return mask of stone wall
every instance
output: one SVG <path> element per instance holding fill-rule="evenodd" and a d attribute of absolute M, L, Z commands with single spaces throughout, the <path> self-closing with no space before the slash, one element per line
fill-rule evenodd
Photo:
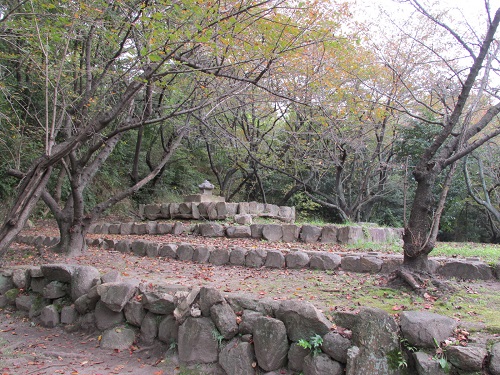
<path fill-rule="evenodd" d="M 402 374 L 398 368 L 404 353 L 401 338 L 410 346 L 418 347 L 418 351 L 408 354 L 409 374 L 444 374 L 436 360 L 432 359 L 435 339 L 441 342 L 452 336 L 457 325 L 454 319 L 426 312 L 401 312 L 399 325 L 388 313 L 378 309 L 364 308 L 357 312 L 338 312 L 328 317 L 307 302 L 293 300 L 277 301 L 270 299 L 255 300 L 238 294 L 224 293 L 206 287 L 190 289 L 176 285 L 153 285 L 149 283 L 122 279 L 117 271 L 102 275 L 93 267 L 61 264 L 48 264 L 37 267 L 22 267 L 0 270 L 0 307 L 13 306 L 46 327 L 61 325 L 70 328 L 101 332 L 100 348 L 126 350 L 137 340 L 146 345 L 158 342 L 177 346 L 179 360 L 186 364 L 214 363 L 230 375 L 240 375 L 260 373 L 274 374 L 279 373 L 314 375 L 318 374 L 379 375 Z M 500 344 L 496 343 L 488 350 L 483 346 L 447 346 L 447 358 L 457 373 L 470 373 L 489 370 L 492 375 L 500 375 Z M 300 339 L 312 342 L 320 343 L 314 352 L 299 345 Z"/>
<path fill-rule="evenodd" d="M 169 219 L 192 219 L 197 220 L 201 219 L 216 220 L 224 220 L 228 218 L 233 218 L 238 215 L 250 215 L 253 217 L 265 217 L 280 220 L 286 222 L 295 222 L 295 207 L 284 206 L 280 206 L 255 202 L 241 202 L 237 203 L 219 202 L 184 202 L 182 203 L 148 204 L 139 206 L 139 216 L 148 220 Z"/>
<path fill-rule="evenodd" d="M 247 249 L 239 246 L 215 247 L 184 242 L 180 243 L 162 243 L 133 238 L 120 240 L 101 238 L 87 240 L 88 245 L 140 256 L 171 258 L 172 259 L 217 265 L 242 266 L 257 268 L 261 267 L 298 269 L 307 268 L 321 270 L 334 270 L 341 269 L 346 272 L 369 273 L 381 273 L 388 274 L 393 272 L 400 267 L 403 261 L 403 255 L 387 254 L 378 252 L 354 253 L 344 252 L 336 253 L 325 251 L 316 251 L 290 250 L 282 251 L 274 249 L 258 248 Z M 500 263 L 491 266 L 477 258 L 458 259 L 443 257 L 432 257 L 429 262 L 435 273 L 443 276 L 467 280 L 489 280 L 500 279 Z M 17 241 L 23 243 L 35 246 L 51 246 L 57 244 L 59 239 L 55 237 L 47 237 L 41 236 L 18 236 Z"/>
<path fill-rule="evenodd" d="M 111 223 L 93 224 L 89 229 L 89 233 L 98 234 L 143 235 L 147 234 L 156 235 L 172 234 L 177 235 L 185 233 L 209 237 L 247 238 L 262 239 L 271 242 L 290 242 L 346 244 L 355 244 L 361 242 L 388 243 L 402 240 L 403 228 L 390 228 L 332 225 L 318 226 L 308 225 L 280 224 L 225 225 L 220 223 L 210 222 L 198 224 L 186 225 L 181 222 L 173 223 L 150 221 L 147 222 Z"/>

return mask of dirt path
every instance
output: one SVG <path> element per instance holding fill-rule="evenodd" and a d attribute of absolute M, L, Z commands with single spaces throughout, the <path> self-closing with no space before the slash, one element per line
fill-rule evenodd
<path fill-rule="evenodd" d="M 89 334 L 81 332 L 66 333 L 61 327 L 48 329 L 32 323 L 29 319 L 22 317 L 16 313 L 11 314 L 4 311 L 0 313 L 0 374 L 5 375 L 40 375 L 67 374 L 76 375 L 121 374 L 146 375 L 163 375 L 178 374 L 182 369 L 177 364 L 176 357 L 171 353 L 166 356 L 167 348 L 158 345 L 151 348 L 139 348 L 135 351 L 112 351 L 100 349 L 97 334 Z"/>
<path fill-rule="evenodd" d="M 116 269 L 124 278 L 135 278 L 145 283 L 163 283 L 187 286 L 210 286 L 227 293 L 247 294 L 257 299 L 270 298 L 277 300 L 288 299 L 297 299 L 311 302 L 324 312 L 327 317 L 335 310 L 353 310 L 363 306 L 381 307 L 395 314 L 403 310 L 427 310 L 467 320 L 481 330 L 488 322 L 474 310 L 478 297 L 484 297 L 488 304 L 496 304 L 490 310 L 500 311 L 500 304 L 497 297 L 500 285 L 497 281 L 487 282 L 463 282 L 458 285 L 463 292 L 458 300 L 427 300 L 415 297 L 405 291 L 391 290 L 386 287 L 388 276 L 350 273 L 339 270 L 326 272 L 309 270 L 273 269 L 263 268 L 259 269 L 231 266 L 217 266 L 178 261 L 170 259 L 141 257 L 90 247 L 85 255 L 68 259 L 49 251 L 40 251 L 32 247 L 15 244 L 2 260 L 5 266 L 61 263 L 91 265 L 97 268 L 102 274 Z M 98 336 L 79 332 L 69 333 L 60 328 L 45 329 L 14 313 L 9 315 L 0 310 L 0 374 L 16 375 L 33 374 L 135 374 L 140 375 L 193 374 L 218 374 L 216 369 L 195 367 L 191 369 L 179 366 L 174 352 L 166 354 L 167 348 L 160 346 L 149 348 L 137 347 L 136 351 L 112 352 L 98 348 Z M 183 242 L 198 243 L 202 242 L 207 245 L 229 245 L 225 239 L 207 239 L 199 237 L 169 236 L 147 236 L 148 240 L 177 243 Z M 232 241 L 231 244 L 250 248 L 263 246 L 289 249 L 289 245 L 264 243 L 254 240 Z M 340 252 L 347 251 L 339 247 L 319 244 L 310 249 Z M 36 228 L 31 232 L 54 235 L 58 232 L 50 226 Z M 298 247 L 309 246 L 304 244 L 293 244 Z"/>

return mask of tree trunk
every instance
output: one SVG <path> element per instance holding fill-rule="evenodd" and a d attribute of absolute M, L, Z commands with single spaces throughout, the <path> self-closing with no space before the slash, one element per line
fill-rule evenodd
<path fill-rule="evenodd" d="M 404 266 L 419 271 L 429 272 L 427 257 L 432 250 L 434 241 L 428 237 L 431 232 L 434 203 L 433 189 L 436 179 L 436 175 L 431 170 L 423 173 L 414 173 L 417 183 L 417 187 L 414 198 L 409 221 L 403 236 L 404 244 Z"/>
<path fill-rule="evenodd" d="M 78 256 L 85 252 L 87 248 L 85 239 L 91 220 L 73 220 L 67 217 L 65 217 L 57 220 L 60 236 L 60 240 L 54 250 L 59 253 L 63 254 L 66 256 Z"/>
<path fill-rule="evenodd" d="M 37 203 L 49 180 L 52 170 L 51 166 L 46 167 L 38 165 L 31 174 L 28 174 L 19 188 L 20 191 L 14 204 L 6 216 L 4 223 L 0 230 L 0 259 L 4 254 L 17 235 L 24 227 L 32 211 Z"/>

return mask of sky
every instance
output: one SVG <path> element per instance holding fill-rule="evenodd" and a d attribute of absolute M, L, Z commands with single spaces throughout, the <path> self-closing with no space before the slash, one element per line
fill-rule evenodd
<path fill-rule="evenodd" d="M 484 0 L 418 0 L 421 4 L 434 9 L 447 10 L 452 10 L 457 18 L 465 16 L 468 22 L 473 23 L 484 17 L 485 11 Z M 380 7 L 397 16 L 403 18 L 411 13 L 413 9 L 411 5 L 407 3 L 405 5 L 402 1 L 386 0 L 349 0 L 349 2 L 355 3 L 355 10 L 357 7 L 360 11 L 355 13 L 358 18 L 368 20 L 376 20 L 379 6 Z M 495 10 L 500 7 L 500 0 L 489 0 L 491 12 L 494 14 Z M 458 9 L 462 11 L 461 14 L 452 9 Z"/>

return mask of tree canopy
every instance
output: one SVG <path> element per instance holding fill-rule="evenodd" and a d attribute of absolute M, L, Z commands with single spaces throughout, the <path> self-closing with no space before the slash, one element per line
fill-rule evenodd
<path fill-rule="evenodd" d="M 0 6 L 0 150 L 0 193 L 12 202 L 0 232 L 0 253 L 4 252 L 41 199 L 57 221 L 61 234 L 60 251 L 84 251 L 84 236 L 91 223 L 123 199 L 135 203 L 177 191 L 187 193 L 205 178 L 215 181 L 221 194 L 229 200 L 243 199 L 294 205 L 333 221 L 371 221 L 405 227 L 404 246 L 405 266 L 427 270 L 427 257 L 445 226 L 441 218 L 461 215 L 449 200 L 462 201 L 477 207 L 477 215 L 486 215 L 490 224 L 476 237 L 498 239 L 498 136 L 500 132 L 498 86 L 498 47 L 497 32 L 500 10 L 490 9 L 488 0 L 476 9 L 482 17 L 467 18 L 468 14 L 414 0 L 393 3 L 406 9 L 406 15 L 381 10 L 374 25 L 360 19 L 353 4 L 322 1 L 219 1 L 208 4 L 197 0 L 85 2 L 39 0 L 35 1 L 9 1 Z"/>

